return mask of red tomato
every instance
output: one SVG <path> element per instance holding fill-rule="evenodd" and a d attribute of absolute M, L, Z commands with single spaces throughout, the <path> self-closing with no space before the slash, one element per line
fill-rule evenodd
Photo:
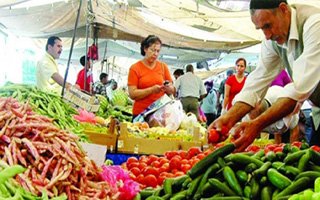
<path fill-rule="evenodd" d="M 159 173 L 164 172 L 168 172 L 170 168 L 169 165 L 169 163 L 166 163 L 162 165 L 159 169 Z"/>
<path fill-rule="evenodd" d="M 207 156 L 203 153 L 201 153 L 196 156 L 196 157 L 201 160 L 205 157 Z"/>
<path fill-rule="evenodd" d="M 283 152 L 283 147 L 281 146 L 277 146 L 279 147 L 274 148 L 273 152 L 275 153 L 279 152 Z"/>
<path fill-rule="evenodd" d="M 320 147 L 316 145 L 314 145 L 310 147 L 311 149 L 317 152 L 320 152 Z"/>
<path fill-rule="evenodd" d="M 141 172 L 141 171 L 138 167 L 134 167 L 130 169 L 130 172 L 136 176 L 137 176 L 142 173 Z"/>
<path fill-rule="evenodd" d="M 176 157 L 172 158 L 169 162 L 169 164 L 170 170 L 177 169 L 179 170 L 181 166 L 180 161 L 182 159 L 180 159 Z"/>
<path fill-rule="evenodd" d="M 146 163 L 142 162 L 140 162 L 138 166 L 141 171 L 148 166 Z"/>
<path fill-rule="evenodd" d="M 188 162 L 190 161 L 186 159 L 182 159 L 180 162 L 181 165 L 186 164 L 190 163 Z"/>
<path fill-rule="evenodd" d="M 182 159 L 187 158 L 187 152 L 183 150 L 180 150 L 179 153 L 179 155 Z"/>
<path fill-rule="evenodd" d="M 156 168 L 159 168 L 161 165 L 159 161 L 157 160 L 156 160 L 152 162 L 151 165 L 152 166 Z"/>
<path fill-rule="evenodd" d="M 137 178 L 133 173 L 129 173 L 129 177 L 133 180 L 136 181 L 136 177 Z"/>
<path fill-rule="evenodd" d="M 185 174 L 191 169 L 191 165 L 189 164 L 183 164 L 182 166 L 181 164 L 181 169 Z"/>
<path fill-rule="evenodd" d="M 139 162 L 132 162 L 128 164 L 127 162 L 127 166 L 128 170 L 129 170 L 134 167 L 139 167 Z"/>
<path fill-rule="evenodd" d="M 248 146 L 245 150 L 245 152 L 251 152 L 255 153 L 259 151 L 260 149 L 260 147 L 256 145 L 252 145 Z"/>
<path fill-rule="evenodd" d="M 165 178 L 166 178 L 166 174 L 165 176 L 161 176 L 161 174 L 157 179 L 157 183 L 158 185 L 162 185 Z"/>
<path fill-rule="evenodd" d="M 167 158 L 163 157 L 162 156 L 159 160 L 160 162 L 160 166 L 162 166 L 164 164 L 169 162 L 169 160 Z"/>
<path fill-rule="evenodd" d="M 144 175 L 145 176 L 149 175 L 150 174 L 151 174 L 157 177 L 159 175 L 159 171 L 158 168 L 150 167 L 152 166 L 148 166 L 142 170 L 142 172 Z"/>
<path fill-rule="evenodd" d="M 155 176 L 151 174 L 150 174 L 144 177 L 144 183 L 147 187 L 148 186 L 155 188 L 157 186 L 158 182 L 156 176 Z"/>
<path fill-rule="evenodd" d="M 145 155 L 143 155 L 139 157 L 139 162 L 147 162 L 148 161 L 148 157 Z"/>
<path fill-rule="evenodd" d="M 139 174 L 136 178 L 136 181 L 141 184 L 144 184 L 144 175 L 143 174 Z"/>
<path fill-rule="evenodd" d="M 126 164 L 129 164 L 133 162 L 138 162 L 138 159 L 135 157 L 129 157 L 126 162 L 128 163 Z"/>
<path fill-rule="evenodd" d="M 222 126 L 221 130 L 221 134 L 225 136 L 228 136 L 229 134 L 229 128 L 225 126 Z"/>
<path fill-rule="evenodd" d="M 193 166 L 198 162 L 201 160 L 197 158 L 193 158 L 190 163 L 191 165 L 192 166 Z"/>
<path fill-rule="evenodd" d="M 169 152 L 165 152 L 165 157 L 170 160 L 170 159 L 176 155 L 178 155 L 178 152 L 176 151 L 167 151 Z"/>
<path fill-rule="evenodd" d="M 149 165 L 153 162 L 159 159 L 159 157 L 155 155 L 149 155 L 147 164 Z"/>
<path fill-rule="evenodd" d="M 199 147 L 191 147 L 188 151 L 188 156 L 187 156 L 189 159 L 199 154 L 200 152 L 201 154 L 201 151 Z"/>
<path fill-rule="evenodd" d="M 185 173 L 181 171 L 178 171 L 174 173 L 175 178 L 176 177 L 180 176 L 185 175 Z"/>
<path fill-rule="evenodd" d="M 299 148 L 299 150 L 302 144 L 302 142 L 296 141 L 290 144 L 293 146 L 295 146 Z"/>
<path fill-rule="evenodd" d="M 208 143 L 214 143 L 212 144 L 217 143 L 218 143 L 220 138 L 220 135 L 216 129 L 211 129 L 208 134 Z"/>

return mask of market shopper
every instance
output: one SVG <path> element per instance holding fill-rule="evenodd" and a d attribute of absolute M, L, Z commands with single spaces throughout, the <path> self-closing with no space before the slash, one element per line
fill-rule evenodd
<path fill-rule="evenodd" d="M 229 77 L 228 78 L 225 83 L 224 99 L 223 104 L 223 109 L 225 110 L 229 110 L 232 106 L 232 102 L 234 98 L 242 89 L 244 85 L 246 78 L 245 74 L 246 64 L 246 60 L 243 58 L 238 58 L 235 63 L 236 65 L 235 70 L 236 68 L 236 74 Z"/>
<path fill-rule="evenodd" d="M 208 127 L 216 118 L 217 114 L 217 107 L 216 109 L 217 103 L 217 90 L 212 86 L 208 86 L 210 85 L 206 84 L 207 95 L 206 96 L 202 101 L 201 104 L 201 108 L 204 113 L 206 117 L 206 123 Z"/>
<path fill-rule="evenodd" d="M 183 109 L 186 113 L 190 112 L 194 114 L 199 118 L 199 101 L 203 99 L 206 95 L 206 90 L 203 81 L 198 77 L 194 74 L 194 70 L 192 65 L 190 64 L 186 66 L 186 74 L 183 75 L 178 78 L 174 84 L 174 87 L 176 91 L 178 91 L 181 98 L 181 102 L 183 107 Z"/>
<path fill-rule="evenodd" d="M 162 43 L 159 37 L 154 35 L 150 35 L 141 42 L 141 54 L 144 58 L 131 66 L 129 71 L 128 80 L 128 89 L 130 98 L 134 100 L 133 107 L 133 113 L 134 117 L 138 115 L 146 109 L 150 105 L 161 97 L 165 94 L 170 95 L 174 93 L 174 89 L 172 85 L 172 79 L 168 67 L 165 63 L 158 61 L 158 57 L 160 53 Z"/>
<path fill-rule="evenodd" d="M 93 78 L 91 68 L 91 64 L 89 59 L 87 57 L 87 63 L 86 60 L 86 56 L 82 56 L 79 61 L 80 61 L 80 63 L 83 67 L 84 68 L 80 70 L 77 76 L 76 84 L 80 87 L 80 89 L 85 91 L 89 93 L 90 95 L 92 92 L 92 88 Z M 85 72 L 86 74 L 86 79 L 85 76 Z M 85 68 L 86 65 L 86 70 Z"/>
<path fill-rule="evenodd" d="M 253 141 L 264 128 L 293 112 L 298 102 L 302 102 L 309 98 L 313 104 L 313 113 L 317 116 L 312 116 L 319 121 L 315 121 L 316 135 L 320 135 L 319 127 L 320 105 L 320 86 L 319 82 L 320 78 L 319 74 L 320 66 L 319 62 L 320 58 L 320 9 L 310 5 L 306 5 L 302 4 L 289 6 L 285 0 L 251 0 L 250 7 L 251 19 L 257 29 L 262 29 L 266 39 L 262 43 L 261 51 L 258 66 L 247 78 L 244 88 L 235 98 L 235 104 L 227 113 L 216 120 L 210 125 L 209 129 L 215 128 L 220 129 L 224 126 L 230 129 L 232 127 L 255 106 L 258 101 L 263 98 L 270 84 L 283 68 L 283 62 L 291 77 L 293 82 L 288 84 L 284 87 L 284 91 L 275 103 L 261 115 L 253 120 L 240 123 L 235 130 L 237 133 L 241 133 L 241 137 L 234 142 L 238 151 L 242 151 L 253 142 Z"/>
<path fill-rule="evenodd" d="M 184 73 L 183 69 L 176 69 L 173 74 L 176 80 L 181 76 L 185 74 Z"/>
<path fill-rule="evenodd" d="M 93 90 L 94 94 L 99 94 L 104 96 L 107 97 L 107 93 L 106 88 L 108 81 L 108 74 L 106 73 L 101 73 L 99 77 L 99 80 L 101 81 L 98 81 L 95 83 L 94 84 Z"/>
<path fill-rule="evenodd" d="M 57 58 L 58 60 L 62 52 L 62 42 L 60 38 L 56 36 L 52 36 L 48 38 L 45 49 L 46 49 L 46 52 L 42 58 L 38 61 L 36 69 L 36 84 L 38 88 L 43 90 L 46 91 L 55 92 L 60 94 L 62 90 L 63 82 L 64 84 L 64 78 L 59 74 L 58 67 L 56 60 Z M 68 89 L 72 86 L 70 83 L 66 83 L 65 87 Z"/>
<path fill-rule="evenodd" d="M 228 69 L 226 73 L 227 77 L 223 80 L 221 81 L 219 86 L 219 90 L 217 94 L 218 103 L 217 106 L 217 116 L 220 116 L 221 114 L 224 97 L 225 85 L 226 80 L 234 73 L 232 69 Z"/>

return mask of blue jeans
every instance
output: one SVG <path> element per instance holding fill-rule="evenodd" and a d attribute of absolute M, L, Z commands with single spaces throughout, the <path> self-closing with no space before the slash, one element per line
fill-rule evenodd
<path fill-rule="evenodd" d="M 313 133 L 312 123 L 312 118 L 310 117 L 311 111 L 311 109 L 306 109 L 302 110 L 302 111 L 305 117 L 305 137 L 307 141 L 308 144 L 310 144 L 312 135 Z"/>

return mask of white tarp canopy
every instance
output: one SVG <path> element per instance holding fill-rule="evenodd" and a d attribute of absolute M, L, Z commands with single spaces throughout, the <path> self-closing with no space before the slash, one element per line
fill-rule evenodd
<path fill-rule="evenodd" d="M 85 45 L 84 39 L 86 35 L 86 24 L 87 18 L 90 24 L 89 38 L 99 38 L 100 56 L 104 51 L 106 39 L 111 40 L 108 44 L 107 56 L 117 55 L 139 57 L 139 42 L 145 37 L 150 34 L 158 35 L 162 40 L 166 48 L 160 53 L 177 56 L 177 60 L 163 59 L 172 63 L 177 62 L 183 64 L 217 58 L 221 52 L 229 52 L 251 46 L 260 43 L 262 36 L 261 32 L 256 30 L 250 20 L 248 8 L 249 0 L 125 0 L 83 0 L 77 32 L 78 44 L 75 49 L 83 49 Z M 0 25 L 16 35 L 37 38 L 46 38 L 51 35 L 57 35 L 61 37 L 72 37 L 80 0 L 1 0 L 0 5 Z M 319 0 L 303 0 L 313 4 L 319 4 Z M 302 2 L 298 0 L 289 0 L 289 2 Z M 64 43 L 66 48 L 68 43 Z"/>

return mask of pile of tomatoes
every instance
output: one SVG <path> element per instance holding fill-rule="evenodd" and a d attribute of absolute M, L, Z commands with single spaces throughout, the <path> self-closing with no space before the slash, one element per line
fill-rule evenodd
<path fill-rule="evenodd" d="M 143 155 L 138 158 L 134 157 L 130 157 L 122 166 L 124 168 L 128 170 L 131 178 L 140 184 L 141 188 L 148 187 L 157 187 L 157 185 L 162 185 L 164 179 L 169 178 L 180 176 L 186 174 L 189 169 L 190 169 L 198 162 L 211 152 L 211 150 L 207 150 L 203 152 L 197 147 L 193 147 L 186 151 L 181 150 L 179 151 L 169 151 L 164 154 L 164 156 L 148 155 Z"/>

